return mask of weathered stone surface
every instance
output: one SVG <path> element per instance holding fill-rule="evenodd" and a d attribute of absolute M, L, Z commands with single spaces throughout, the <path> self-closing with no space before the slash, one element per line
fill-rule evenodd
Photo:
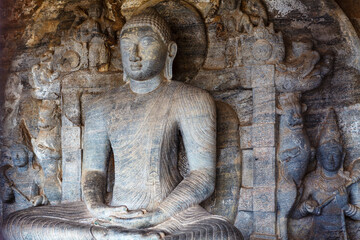
<path fill-rule="evenodd" d="M 242 187 L 240 191 L 239 208 L 238 210 L 242 212 L 243 211 L 252 212 L 253 210 L 253 188 L 250 188 Z"/>
<path fill-rule="evenodd" d="M 249 240 L 250 238 L 250 236 L 253 232 L 253 223 L 254 221 L 253 214 L 254 216 L 253 212 L 241 211 L 238 212 L 237 218 L 235 222 L 235 225 L 239 228 L 243 235 L 245 240 Z"/>
<path fill-rule="evenodd" d="M 82 149 L 65 149 L 62 153 L 62 179 L 63 177 L 62 186 L 62 197 L 61 202 L 65 203 L 66 202 L 72 202 L 81 200 L 81 177 Z"/>
<path fill-rule="evenodd" d="M 217 100 L 220 100 L 225 102 L 229 104 L 236 112 L 239 120 L 240 126 L 244 126 L 251 125 L 253 116 L 252 94 L 252 90 L 244 90 L 240 89 L 238 90 L 218 91 L 212 92 L 213 97 Z"/>
<path fill-rule="evenodd" d="M 258 66 L 252 66 L 251 71 L 251 77 L 252 87 L 254 88 L 273 87 L 275 83 L 274 82 L 274 74 L 275 74 L 273 65 L 262 65 Z"/>
<path fill-rule="evenodd" d="M 251 239 L 273 239 L 275 238 L 271 237 L 275 235 L 275 222 L 276 214 L 272 212 L 255 212 L 254 215 L 254 220 L 257 224 L 254 230 L 255 233 L 249 238 Z M 263 233 L 261 234 L 255 234 L 257 233 Z"/>
<path fill-rule="evenodd" d="M 243 67 L 229 68 L 218 70 L 202 70 L 197 74 L 195 78 L 190 80 L 189 83 L 193 85 L 209 91 L 221 91 L 234 90 L 240 88 L 248 89 L 251 88 L 251 67 Z"/>
<path fill-rule="evenodd" d="M 268 124 L 256 124 L 252 125 L 252 144 L 254 148 L 257 147 L 274 147 L 275 145 L 275 128 L 274 124 L 272 124 L 266 123 Z"/>
<path fill-rule="evenodd" d="M 240 134 L 240 145 L 241 149 L 248 149 L 252 148 L 252 126 L 241 126 L 239 130 Z"/>
<path fill-rule="evenodd" d="M 275 175 L 275 148 L 271 147 L 260 147 L 262 148 L 256 147 L 258 148 L 254 148 L 253 152 L 254 160 L 254 185 L 263 187 L 270 186 L 275 187 L 276 180 Z"/>
<path fill-rule="evenodd" d="M 242 150 L 242 186 L 245 187 L 249 187 L 247 188 L 253 187 L 254 173 L 254 160 L 253 150 Z"/>
<path fill-rule="evenodd" d="M 276 113 L 275 109 L 276 99 L 276 93 L 274 88 L 272 87 L 263 87 L 261 88 L 254 88 L 253 91 L 253 104 L 254 108 L 253 115 L 253 122 L 254 124 L 261 123 L 263 124 L 268 123 L 275 123 L 276 119 Z"/>
<path fill-rule="evenodd" d="M 63 127 L 62 130 L 61 135 L 62 139 L 62 148 L 67 149 L 80 149 L 81 147 L 81 128 L 76 126 L 72 127 Z"/>
<path fill-rule="evenodd" d="M 132 13 L 154 6 L 172 25 L 172 34 L 178 43 L 178 55 L 175 59 L 173 78 L 210 91 L 215 100 L 225 103 L 219 108 L 224 109 L 229 106 L 234 110 L 240 125 L 236 136 L 240 138 L 241 159 L 237 157 L 236 138 L 226 138 L 227 131 L 234 126 L 233 122 L 220 122 L 218 126 L 218 158 L 242 161 L 241 179 L 242 183 L 241 193 L 237 195 L 240 176 L 231 186 L 235 170 L 241 164 L 230 165 L 219 163 L 218 172 L 224 179 L 217 178 L 217 186 L 223 190 L 216 189 L 223 197 L 212 211 L 222 212 L 224 205 L 228 216 L 234 217 L 233 203 L 239 199 L 239 210 L 235 224 L 243 233 L 245 239 L 287 239 L 284 232 L 288 215 L 305 174 L 315 170 L 317 159 L 315 151 L 309 151 L 317 146 L 319 136 L 318 130 L 328 113 L 328 108 L 334 108 L 337 114 L 345 157 L 343 163 L 344 171 L 353 171 L 360 156 L 359 142 L 360 134 L 358 127 L 359 111 L 360 50 L 358 15 L 359 2 L 350 0 L 337 1 L 344 11 L 340 9 L 335 1 L 279 0 L 164 1 L 125 1 L 103 0 L 101 17 L 90 11 L 100 2 L 91 0 L 71 1 L 4 1 L 0 2 L 0 105 L 0 117 L 4 121 L 0 124 L 1 166 L 12 165 L 11 146 L 15 143 L 25 144 L 31 152 L 38 151 L 43 145 L 52 149 L 61 141 L 62 155 L 57 161 L 61 166 L 52 172 L 62 173 L 61 186 L 64 201 L 77 200 L 81 197 L 79 171 L 82 161 L 83 130 L 79 134 L 69 133 L 67 138 L 56 137 L 56 130 L 44 130 L 39 125 L 42 98 L 47 98 L 51 95 L 56 99 L 61 117 L 57 130 L 84 129 L 86 104 L 109 90 L 124 85 L 124 80 L 119 41 L 119 32 Z M 289 220 L 290 239 L 309 239 L 310 216 L 299 220 Z M 269 187 L 276 185 L 275 200 L 262 205 L 259 196 L 254 200 L 249 192 L 254 186 Z M 283 92 L 292 95 L 299 95 L 298 91 L 307 92 L 300 94 L 297 101 L 284 112 L 280 109 Z M 358 239 L 359 222 L 346 217 L 346 229 L 349 239 Z M 37 152 L 33 166 L 39 168 L 41 164 L 52 162 L 54 154 Z M 304 127 L 296 129 L 280 123 L 284 120 L 296 120 L 298 113 L 302 113 Z M 41 58 L 50 51 L 54 53 L 52 67 L 48 68 Z M 255 161 L 253 154 L 263 148 L 268 148 L 260 155 L 268 157 L 262 162 Z M 111 190 L 114 177 L 110 166 L 107 190 Z M 93 34 L 86 34 L 88 24 L 95 21 Z M 40 66 L 34 73 L 38 83 L 33 84 L 32 66 Z M 263 215 L 258 211 L 261 207 L 274 210 Z M 53 86 L 40 83 L 44 80 L 54 82 Z M 328 56 L 334 56 L 332 72 L 330 63 Z M 208 202 L 208 207 L 216 201 L 213 195 Z M 249 206 L 258 201 L 256 211 Z M 9 209 L 4 202 L 2 210 Z M 234 128 L 228 133 L 235 136 Z M 84 206 L 76 205 L 81 212 Z M 66 168 L 64 158 L 69 160 Z M 28 187 L 34 180 L 29 179 Z M 276 168 L 280 171 L 273 175 Z M 309 143 L 305 140 L 307 134 Z"/>
<path fill-rule="evenodd" d="M 255 212 L 255 213 L 260 212 L 267 212 L 271 213 L 275 212 L 275 205 L 276 207 L 275 200 L 275 196 L 276 190 L 275 192 L 275 187 L 269 186 L 263 187 L 257 186 L 253 188 L 253 208 Z"/>

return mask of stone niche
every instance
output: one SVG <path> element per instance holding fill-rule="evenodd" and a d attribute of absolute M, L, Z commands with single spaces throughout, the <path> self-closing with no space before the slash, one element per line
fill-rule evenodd
<path fill-rule="evenodd" d="M 91 100 L 125 84 L 119 42 L 119 35 L 123 26 L 131 17 L 151 7 L 170 25 L 172 39 L 177 43 L 178 49 L 173 66 L 173 79 L 207 91 L 214 98 L 217 112 L 216 173 L 215 192 L 200 205 L 211 213 L 225 217 L 242 233 L 244 239 L 360 239 L 360 64 L 359 13 L 355 9 L 360 9 L 360 1 L 339 1 L 343 11 L 335 0 L 105 0 L 24 1 L 17 0 L 0 2 L 0 44 L 1 162 L 1 179 L 0 224 L 13 212 L 43 205 L 69 204 L 83 200 L 81 184 L 84 153 L 85 109 Z M 184 146 L 179 144 L 178 170 L 185 176 L 189 168 Z M 106 189 L 110 198 L 115 175 L 112 155 L 110 156 Z"/>

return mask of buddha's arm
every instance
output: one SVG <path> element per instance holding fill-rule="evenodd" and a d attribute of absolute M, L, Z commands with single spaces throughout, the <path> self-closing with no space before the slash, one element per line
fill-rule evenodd
<path fill-rule="evenodd" d="M 86 112 L 85 121 L 84 144 L 84 155 L 82 175 L 82 190 L 84 199 L 88 209 L 94 216 L 101 218 L 108 217 L 111 213 L 111 211 L 116 211 L 116 209 L 107 206 L 104 199 L 106 187 L 106 172 L 111 146 L 108 137 L 105 122 L 103 118 L 103 113 L 100 107 L 94 106 Z"/>
<path fill-rule="evenodd" d="M 213 193 L 215 184 L 216 156 L 216 111 L 214 102 L 212 98 L 209 94 L 197 90 L 190 94 L 181 94 L 182 101 L 176 107 L 178 122 L 182 136 L 189 164 L 190 173 L 178 185 L 160 205 L 159 208 L 169 215 L 172 215 L 189 207 L 200 203 L 209 197 Z"/>

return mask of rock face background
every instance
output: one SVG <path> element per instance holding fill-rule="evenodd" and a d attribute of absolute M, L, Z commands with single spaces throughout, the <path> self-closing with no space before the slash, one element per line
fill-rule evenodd
<path fill-rule="evenodd" d="M 54 156 L 57 167 L 53 172 L 61 184 L 61 199 L 56 199 L 63 202 L 81 199 L 80 187 L 82 148 L 83 106 L 87 100 L 123 83 L 120 55 L 118 50 L 116 33 L 133 13 L 153 4 L 171 25 L 174 38 L 179 45 L 179 54 L 175 61 L 174 78 L 210 91 L 215 99 L 227 105 L 218 104 L 221 109 L 232 107 L 238 118 L 242 164 L 240 196 L 230 196 L 229 190 L 226 194 L 233 199 L 238 199 L 238 213 L 233 213 L 236 226 L 242 231 L 246 239 L 259 237 L 264 234 L 275 236 L 279 233 L 276 224 L 276 184 L 278 180 L 275 153 L 278 142 L 278 117 L 275 113 L 278 91 L 256 92 L 257 87 L 263 91 L 262 84 L 254 85 L 254 74 L 263 71 L 265 80 L 275 74 L 271 68 L 262 68 L 254 71 L 253 63 L 248 62 L 246 44 L 239 35 L 248 31 L 246 21 L 239 30 L 227 23 L 226 16 L 235 8 L 237 1 L 228 0 L 180 1 L 157 1 L 103 0 L 102 30 L 111 29 L 113 33 L 106 32 L 106 43 L 96 42 L 95 46 L 103 46 L 109 57 L 108 64 L 95 63 L 95 68 L 90 69 L 89 55 L 86 51 L 90 44 L 81 45 L 86 40 L 76 40 L 76 31 L 87 18 L 87 8 L 94 2 L 90 1 L 25 0 L 0 2 L 0 61 L 1 147 L 1 166 L 11 163 L 11 146 L 17 142 L 27 145 L 34 153 L 39 142 L 51 149 L 59 150 L 56 142 L 61 141 L 61 156 Z M 360 36 L 360 0 L 337 1 L 329 0 L 314 1 L 310 0 L 247 0 L 242 3 L 241 10 L 249 16 L 252 25 L 259 26 L 262 18 L 265 26 L 272 22 L 275 32 L 282 32 L 283 44 L 278 42 L 276 49 L 283 47 L 285 60 L 291 55 L 292 43 L 303 39 L 310 39 L 321 58 L 330 53 L 334 56 L 333 69 L 324 76 L 320 86 L 302 94 L 301 102 L 307 105 L 307 111 L 303 113 L 305 128 L 312 147 L 317 147 L 318 129 L 330 106 L 336 111 L 346 153 L 344 169 L 351 170 L 352 163 L 360 157 Z M 54 64 L 50 68 L 49 73 L 60 72 L 56 78 L 61 82 L 61 88 L 53 99 L 34 97 L 34 82 L 33 65 L 46 66 L 44 55 L 50 48 Z M 359 239 L 359 223 L 349 220 L 347 224 L 350 239 Z M 259 178 L 262 173 L 258 169 L 268 169 L 272 178 Z M 308 164 L 307 173 L 315 168 L 316 161 L 312 158 Z M 37 154 L 33 164 L 45 171 Z M 57 118 L 58 122 L 44 125 L 38 123 Z M 52 124 L 56 127 L 51 133 L 43 133 Z M 231 188 L 231 180 L 223 186 Z M 272 107 L 270 113 L 264 105 Z M 53 137 L 42 140 L 43 135 Z M 56 192 L 48 193 L 56 198 Z M 257 112 L 262 116 L 259 122 Z M 55 106 L 47 111 L 48 106 Z M 99 58 L 94 55 L 94 61 Z"/>

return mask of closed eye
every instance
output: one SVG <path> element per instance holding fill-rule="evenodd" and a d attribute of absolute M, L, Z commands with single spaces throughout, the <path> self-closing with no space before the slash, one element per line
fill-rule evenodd
<path fill-rule="evenodd" d="M 140 45 L 147 46 L 148 46 L 152 44 L 155 40 L 155 38 L 150 36 L 146 36 L 142 38 L 140 42 L 142 44 Z"/>
<path fill-rule="evenodd" d="M 126 49 L 126 50 L 130 48 L 132 44 L 130 39 L 128 38 L 122 38 L 120 42 L 121 46 L 121 48 Z"/>

